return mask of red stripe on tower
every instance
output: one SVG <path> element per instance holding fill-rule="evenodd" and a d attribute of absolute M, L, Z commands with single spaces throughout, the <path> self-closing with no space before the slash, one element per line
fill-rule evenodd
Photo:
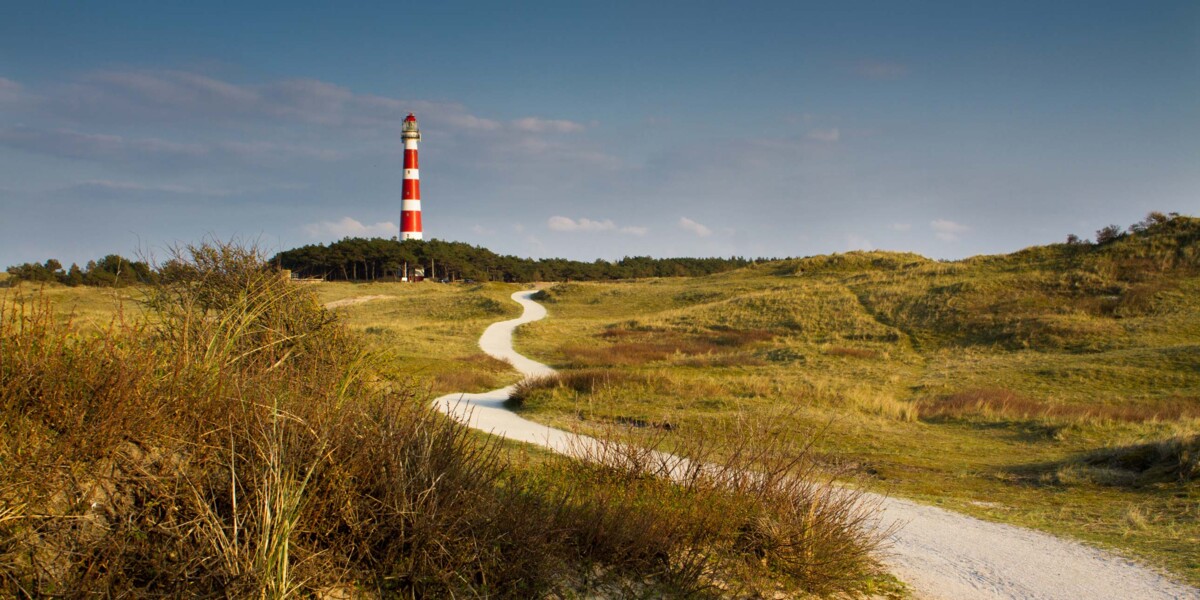
<path fill-rule="evenodd" d="M 404 145 L 404 174 L 402 196 L 400 239 L 405 240 L 412 239 L 419 240 L 423 239 L 421 216 L 418 158 L 418 142 L 421 138 L 420 131 L 415 117 L 411 112 L 404 120 L 402 128 L 402 137 Z"/>

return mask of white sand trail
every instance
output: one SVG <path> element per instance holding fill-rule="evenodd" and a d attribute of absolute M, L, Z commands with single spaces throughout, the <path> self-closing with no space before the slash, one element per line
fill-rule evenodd
<path fill-rule="evenodd" d="M 896 575 L 909 584 L 919 598 L 933 600 L 1017 599 L 1028 600 L 1107 600 L 1200 599 L 1200 590 L 1177 584 L 1129 560 L 1071 541 L 1023 528 L 988 522 L 942 509 L 898 499 L 869 495 L 880 507 L 879 528 L 901 525 L 891 536 L 891 547 L 883 560 Z M 523 419 L 503 406 L 513 386 L 478 394 L 450 394 L 434 400 L 439 409 L 474 428 L 514 440 L 536 444 L 564 453 L 588 444 L 588 438 Z M 531 299 L 534 291 L 517 292 L 511 297 L 525 308 L 520 318 L 491 324 L 480 339 L 480 347 L 488 354 L 507 361 L 526 377 L 553 374 L 553 369 L 514 352 L 511 334 L 519 325 L 545 318 L 546 309 Z"/>

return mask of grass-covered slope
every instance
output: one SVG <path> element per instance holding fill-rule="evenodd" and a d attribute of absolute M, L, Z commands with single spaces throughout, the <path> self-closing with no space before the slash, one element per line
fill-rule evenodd
<path fill-rule="evenodd" d="M 612 443 L 589 464 L 541 454 L 519 454 L 438 414 L 407 371 L 419 360 L 436 371 L 469 354 L 483 326 L 512 310 L 496 301 L 500 288 L 413 286 L 360 290 L 393 297 L 348 306 L 361 312 L 340 316 L 322 304 L 359 295 L 340 287 L 312 288 L 287 281 L 253 254 L 231 247 L 202 246 L 191 250 L 157 287 L 141 290 L 144 311 L 115 311 L 85 328 L 53 303 L 61 288 L 5 290 L 0 296 L 0 595 L 7 597 L 335 597 L 380 598 L 758 597 L 780 594 L 842 594 L 896 588 L 875 563 L 876 536 L 863 526 L 870 513 L 853 491 L 824 484 L 825 465 L 786 446 L 754 444 L 737 457 L 713 456 L 700 441 L 690 453 L 701 464 L 722 463 L 673 484 L 651 453 Z"/>
<path fill-rule="evenodd" d="M 519 331 L 518 349 L 565 370 L 562 383 L 546 382 L 522 391 L 521 406 L 531 417 L 562 425 L 587 428 L 614 422 L 668 425 L 673 433 L 759 416 L 798 426 L 829 425 L 819 449 L 850 460 L 879 487 L 992 518 L 1029 525 L 1115 547 L 1167 567 L 1191 582 L 1200 581 L 1200 484 L 1197 467 L 1200 426 L 1200 218 L 1176 217 L 1158 220 L 1102 244 L 1060 244 L 952 262 L 934 261 L 910 254 L 863 252 L 773 262 L 706 277 L 555 285 L 543 294 L 552 318 Z"/>

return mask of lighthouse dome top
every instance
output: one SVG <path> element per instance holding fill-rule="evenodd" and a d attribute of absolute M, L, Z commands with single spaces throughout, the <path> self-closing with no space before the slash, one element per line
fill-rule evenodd
<path fill-rule="evenodd" d="M 420 136 L 418 124 L 415 116 L 411 113 L 409 113 L 402 123 L 402 129 L 401 134 L 402 138 L 419 140 Z"/>

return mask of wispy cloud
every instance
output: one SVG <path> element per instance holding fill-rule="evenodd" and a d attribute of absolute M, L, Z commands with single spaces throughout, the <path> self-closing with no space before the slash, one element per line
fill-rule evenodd
<path fill-rule="evenodd" d="M 840 129 L 836 128 L 811 130 L 805 137 L 810 140 L 828 143 L 837 143 L 840 139 Z"/>
<path fill-rule="evenodd" d="M 331 161 L 342 157 L 340 152 L 325 147 L 257 140 L 253 141 L 232 140 L 213 143 L 180 142 L 158 138 L 135 137 L 100 133 L 87 133 L 66 129 L 47 130 L 28 127 L 0 128 L 0 146 L 61 158 L 81 159 L 105 162 L 145 162 L 160 163 L 176 160 L 198 161 L 226 159 L 241 163 L 277 162 L 295 160 Z"/>
<path fill-rule="evenodd" d="M 535 117 L 526 117 L 513 121 L 513 127 L 520 131 L 532 133 L 577 133 L 585 130 L 586 126 L 580 123 L 567 120 L 543 119 Z"/>
<path fill-rule="evenodd" d="M 35 153 L 67 158 L 92 159 L 99 158 L 121 160 L 140 157 L 154 157 L 161 158 L 184 157 L 194 158 L 207 154 L 208 150 L 204 145 L 175 142 L 156 138 L 130 138 L 118 135 L 84 133 L 65 129 L 45 130 L 28 127 L 13 127 L 0 130 L 0 145 Z"/>
<path fill-rule="evenodd" d="M 888 228 L 894 231 L 902 232 L 906 232 L 912 230 L 912 223 L 893 223 L 889 225 L 888 224 Z"/>
<path fill-rule="evenodd" d="M 397 235 L 398 228 L 396 224 L 389 222 L 381 222 L 370 225 L 366 225 L 348 216 L 336 221 L 323 221 L 305 225 L 304 230 L 310 237 L 324 239 L 331 238 L 358 237 L 387 237 Z"/>
<path fill-rule="evenodd" d="M 463 131 L 491 131 L 501 128 L 500 122 L 472 114 L 461 104 L 389 97 L 358 92 L 332 83 L 313 79 L 288 79 L 254 83 L 238 83 L 188 71 L 164 69 L 102 70 L 88 73 L 68 83 L 50 86 L 43 90 L 40 108 L 45 113 L 81 118 L 135 121 L 157 120 L 175 123 L 202 120 L 210 123 L 271 120 L 334 127 L 373 128 L 384 126 L 397 127 L 407 111 L 419 112 L 423 121 Z M 0 84 L 0 97 L 19 83 Z"/>
<path fill-rule="evenodd" d="M 0 104 L 12 103 L 25 98 L 24 87 L 15 81 L 6 78 L 0 77 Z"/>
<path fill-rule="evenodd" d="M 86 195 L 103 194 L 113 195 L 134 193 L 191 195 L 225 197 L 233 194 L 234 190 L 201 188 L 195 186 L 176 184 L 160 184 L 96 179 L 84 181 L 69 186 L 60 191 L 74 192 Z"/>
<path fill-rule="evenodd" d="M 935 219 L 929 224 L 935 233 L 935 237 L 943 241 L 951 242 L 959 240 L 961 235 L 971 231 L 971 227 L 945 219 Z"/>
<path fill-rule="evenodd" d="M 909 69 L 906 65 L 898 63 L 872 60 L 864 60 L 857 63 L 854 69 L 856 74 L 867 79 L 878 80 L 894 80 L 902 78 L 908 75 Z"/>
<path fill-rule="evenodd" d="M 633 226 L 618 227 L 616 223 L 610 219 L 596 220 L 585 218 L 574 219 L 558 215 L 550 217 L 547 221 L 547 226 L 551 231 L 562 232 L 613 232 L 638 236 L 645 235 L 648 231 L 646 227 Z"/>
<path fill-rule="evenodd" d="M 706 237 L 712 235 L 712 230 L 708 227 L 689 218 L 685 217 L 681 217 L 678 222 L 678 227 L 683 230 L 694 234 L 700 237 Z"/>

